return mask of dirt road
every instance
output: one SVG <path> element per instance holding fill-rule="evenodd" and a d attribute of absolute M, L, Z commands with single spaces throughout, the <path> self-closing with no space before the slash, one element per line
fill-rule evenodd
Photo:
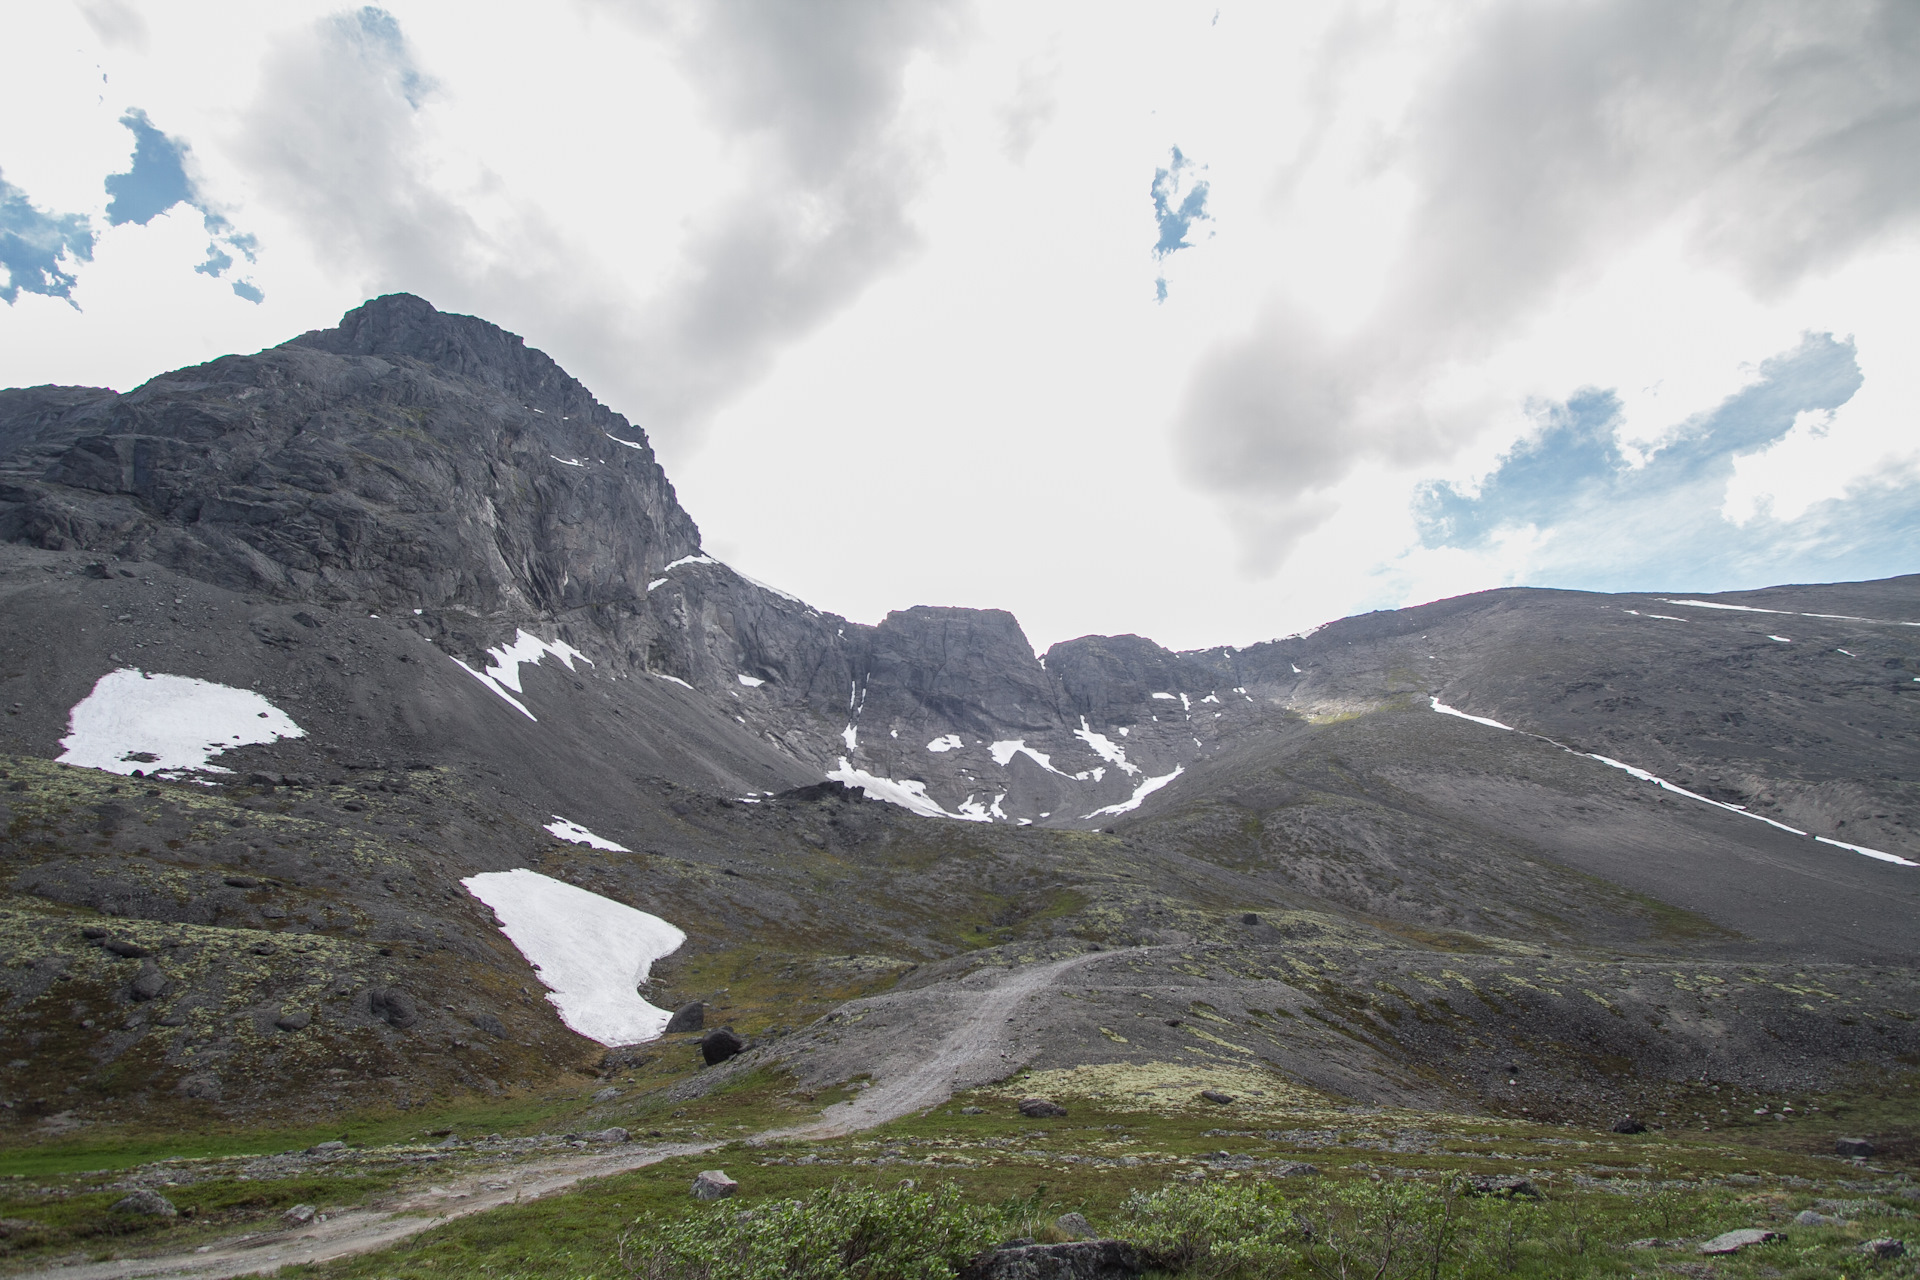
<path fill-rule="evenodd" d="M 613 1175 L 720 1146 L 716 1143 L 637 1145 L 546 1159 L 415 1190 L 387 1210 L 349 1210 L 307 1227 L 241 1236 L 186 1253 L 51 1268 L 24 1274 L 49 1280 L 118 1280 L 178 1276 L 209 1280 L 271 1272 L 283 1266 L 324 1262 L 381 1249 L 448 1221 L 560 1192 L 584 1179 Z M 872 1086 L 853 1099 L 827 1108 L 814 1123 L 758 1134 L 752 1141 L 838 1138 L 941 1104 L 956 1090 L 1005 1078 L 1031 1057 L 1033 1049 L 1020 1046 L 1020 1015 L 1072 970 L 1130 954 L 1118 951 L 1086 954 L 985 976 L 982 981 L 944 984 L 931 1002 L 924 992 L 899 1003 L 915 1019 L 918 1044 L 875 1057 Z M 880 1007 L 888 997 L 857 1003 Z"/>

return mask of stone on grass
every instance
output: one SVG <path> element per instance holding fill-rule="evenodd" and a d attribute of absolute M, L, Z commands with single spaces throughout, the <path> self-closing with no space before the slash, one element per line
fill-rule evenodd
<path fill-rule="evenodd" d="M 1615 1122 L 1612 1126 L 1611 1131 L 1620 1134 L 1638 1134 L 1646 1132 L 1647 1128 L 1644 1122 L 1632 1116 L 1627 1116 Z"/>
<path fill-rule="evenodd" d="M 1868 1157 L 1875 1154 L 1876 1148 L 1867 1139 L 1856 1137 L 1842 1137 L 1836 1140 L 1836 1154 L 1851 1157 Z"/>
<path fill-rule="evenodd" d="M 746 1047 L 746 1040 L 729 1028 L 720 1028 L 707 1032 L 701 1039 L 700 1050 L 705 1063 L 710 1066 L 724 1062 L 743 1052 Z"/>
<path fill-rule="evenodd" d="M 1759 1228 L 1748 1228 L 1729 1231 L 1701 1244 L 1698 1249 L 1699 1253 L 1707 1255 L 1730 1255 L 1748 1247 L 1768 1243 L 1779 1238 L 1778 1233 Z"/>
<path fill-rule="evenodd" d="M 1272 1176 L 1277 1177 L 1308 1176 L 1318 1176 L 1320 1172 L 1318 1168 L 1310 1163 L 1298 1162 L 1286 1162 L 1272 1169 Z"/>
<path fill-rule="evenodd" d="M 371 989 L 369 993 L 369 1008 L 373 1016 L 382 1019 L 395 1028 L 404 1030 L 416 1024 L 419 1017 L 417 1004 L 411 994 L 397 987 Z"/>
<path fill-rule="evenodd" d="M 162 1195 L 149 1189 L 143 1189 L 134 1192 L 114 1203 L 112 1209 L 116 1212 L 147 1216 L 172 1217 L 179 1216 L 176 1207 Z"/>
<path fill-rule="evenodd" d="M 984 1108 L 972 1105 L 960 1108 L 960 1114 L 970 1116 L 984 1114 Z"/>
<path fill-rule="evenodd" d="M 129 992 L 134 1000 L 143 1002 L 155 999 L 164 992 L 168 984 L 168 978 L 150 958 L 143 962 L 139 971 L 130 984 Z"/>
<path fill-rule="evenodd" d="M 624 1143 L 629 1141 L 629 1131 L 623 1127 L 613 1126 L 602 1130 L 587 1132 L 581 1135 L 586 1141 L 602 1143 Z"/>
<path fill-rule="evenodd" d="M 284 1011 L 274 1024 L 280 1031 L 291 1032 L 303 1030 L 312 1023 L 312 1015 L 310 1011 L 302 1009 Z"/>
<path fill-rule="evenodd" d="M 1218 1105 L 1229 1105 L 1236 1101 L 1234 1096 L 1215 1089 L 1207 1089 L 1200 1092 L 1199 1097 L 1208 1102 Z"/>
<path fill-rule="evenodd" d="M 675 1034 L 699 1031 L 704 1028 L 704 1003 L 700 1001 L 693 1001 L 677 1009 L 666 1024 L 662 1034 Z"/>
<path fill-rule="evenodd" d="M 111 954 L 125 958 L 143 958 L 150 955 L 149 949 L 137 943 L 126 940 L 109 938 L 100 945 Z"/>
<path fill-rule="evenodd" d="M 1860 1247 L 1860 1252 L 1868 1256 L 1881 1259 L 1902 1257 L 1906 1251 L 1904 1241 L 1896 1238 L 1876 1238 L 1865 1242 Z"/>
<path fill-rule="evenodd" d="M 310 1204 L 301 1203 L 291 1207 L 281 1215 L 283 1223 L 290 1227 L 300 1227 L 312 1223 L 317 1215 L 317 1208 Z"/>
<path fill-rule="evenodd" d="M 1804 1209 L 1795 1215 L 1793 1222 L 1799 1226 L 1813 1227 L 1842 1225 L 1843 1220 L 1837 1217 L 1832 1217 L 1818 1212 L 1812 1209 Z"/>
<path fill-rule="evenodd" d="M 592 1096 L 592 1101 L 596 1103 L 605 1103 L 615 1100 L 619 1095 L 619 1089 L 611 1087 L 606 1087 L 595 1092 Z"/>
<path fill-rule="evenodd" d="M 1520 1197 L 1529 1198 L 1539 1198 L 1540 1193 L 1531 1181 L 1520 1177 L 1493 1175 L 1469 1175 L 1463 1190 L 1470 1195 L 1489 1195 L 1510 1198 Z"/>
<path fill-rule="evenodd" d="M 959 1271 L 959 1280 L 1130 1280 L 1145 1273 L 1158 1261 L 1127 1242 L 1111 1240 L 1088 1240 L 1057 1244 L 1040 1244 L 1023 1241 L 1013 1242 L 978 1256 Z"/>
<path fill-rule="evenodd" d="M 708 1170 L 700 1172 L 692 1183 L 691 1193 L 696 1200 L 711 1201 L 726 1198 L 735 1194 L 739 1184 L 721 1170 Z"/>
<path fill-rule="evenodd" d="M 1095 1234 L 1089 1221 L 1079 1212 L 1068 1212 L 1057 1217 L 1054 1223 L 1054 1229 L 1071 1240 L 1084 1240 L 1093 1238 Z"/>
<path fill-rule="evenodd" d="M 331 1140 L 308 1148 L 308 1153 L 318 1155 L 338 1153 L 344 1153 L 347 1149 L 347 1142 L 340 1140 Z"/>
<path fill-rule="evenodd" d="M 1018 1110 L 1021 1115 L 1030 1118 L 1065 1118 L 1068 1114 L 1065 1108 L 1049 1099 L 1041 1097 L 1027 1097 L 1018 1104 Z"/>

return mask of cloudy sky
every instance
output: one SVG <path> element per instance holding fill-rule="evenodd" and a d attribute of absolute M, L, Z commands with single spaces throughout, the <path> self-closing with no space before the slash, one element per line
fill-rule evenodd
<path fill-rule="evenodd" d="M 939 0 L 311 4 L 80 0 L 14 8 L 0 110 L 0 386 L 64 381 L 128 389 L 158 372 L 328 325 L 367 296 L 403 289 L 526 335 L 649 433 L 712 552 L 755 577 L 863 621 L 918 602 L 1011 608 L 1038 645 L 1088 632 L 1140 632 L 1180 648 L 1255 641 L 1351 613 L 1502 585 L 1698 591 L 1920 571 L 1920 8 L 1908 1 L 1633 0 L 1138 4 Z"/>

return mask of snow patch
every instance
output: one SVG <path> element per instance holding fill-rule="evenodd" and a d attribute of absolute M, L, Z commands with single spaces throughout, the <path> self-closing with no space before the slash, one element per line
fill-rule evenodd
<path fill-rule="evenodd" d="M 447 655 L 457 666 L 478 681 L 491 692 L 505 701 L 529 719 L 537 722 L 537 719 L 529 709 L 485 672 L 478 670 L 456 657 Z"/>
<path fill-rule="evenodd" d="M 926 748 L 929 752 L 940 753 L 962 749 L 963 743 L 959 735 L 950 733 L 928 743 Z"/>
<path fill-rule="evenodd" d="M 665 585 L 670 579 L 663 577 L 649 581 L 647 588 L 648 593 L 660 586 Z"/>
<path fill-rule="evenodd" d="M 665 566 L 661 572 L 669 573 L 676 568 L 687 565 L 713 565 L 719 563 L 713 559 L 703 554 L 697 553 L 674 560 Z"/>
<path fill-rule="evenodd" d="M 1897 855 L 1832 839 L 1824 836 L 1814 837 L 1817 841 L 1845 849 L 1875 859 L 1909 867 L 1920 866 L 1920 862 L 1916 862 Z"/>
<path fill-rule="evenodd" d="M 145 673 L 135 668 L 121 668 L 100 677 L 89 694 L 71 709 L 60 763 L 130 775 L 136 768 L 147 774 L 195 770 L 225 774 L 232 771 L 209 763 L 211 757 L 240 746 L 306 736 L 304 730 L 258 693 L 189 677 Z"/>
<path fill-rule="evenodd" d="M 549 455 L 553 460 L 562 464 L 574 467 L 583 467 L 587 465 L 584 461 L 576 459 L 561 458 L 556 455 Z"/>
<path fill-rule="evenodd" d="M 646 446 L 643 442 L 630 441 L 614 436 L 609 433 L 603 432 L 607 438 L 616 443 L 635 450 L 645 450 Z"/>
<path fill-rule="evenodd" d="M 1166 700 L 1171 701 L 1176 700 L 1175 694 L 1166 692 L 1153 692 L 1150 696 L 1154 699 Z"/>
<path fill-rule="evenodd" d="M 493 661 L 484 672 L 484 677 L 517 694 L 524 694 L 519 669 L 522 664 L 538 664 L 545 655 L 550 654 L 560 659 L 570 672 L 576 658 L 592 663 L 583 653 L 564 642 L 543 640 L 523 630 L 517 630 L 515 639 L 511 644 L 490 648 L 486 651 Z"/>
<path fill-rule="evenodd" d="M 544 828 L 558 839 L 610 852 L 632 852 L 625 847 L 599 837 L 582 826 L 556 814 Z"/>
<path fill-rule="evenodd" d="M 676 951 L 686 941 L 684 932 L 664 919 L 521 867 L 510 871 L 478 874 L 461 881 L 471 894 L 494 911 L 506 936 L 536 969 L 562 1021 L 576 1032 L 605 1045 L 629 1044 L 658 1038 L 671 1015 L 643 999 L 636 988 L 649 977 L 651 963 Z"/>
<path fill-rule="evenodd" d="M 1130 776 L 1140 774 L 1140 768 L 1128 761 L 1123 749 L 1104 735 L 1091 730 L 1086 717 L 1082 715 L 1080 729 L 1074 731 L 1074 736 L 1087 744 L 1100 758 L 1117 767 Z M 1121 728 L 1117 731 L 1124 737 L 1129 733 L 1128 728 Z M 1095 781 L 1099 779 L 1100 771 L 1095 770 Z"/>
<path fill-rule="evenodd" d="M 1782 636 L 1769 634 L 1767 638 L 1773 641 L 1783 643 L 1792 643 L 1790 638 Z"/>
<path fill-rule="evenodd" d="M 1302 669 L 1298 667 L 1298 665 L 1290 662 L 1291 669 L 1294 674 L 1302 674 Z"/>
<path fill-rule="evenodd" d="M 1434 696 L 1430 700 L 1433 711 L 1457 717 L 1500 730 L 1512 732 L 1514 727 L 1492 719 L 1474 716 L 1442 703 Z"/>
<path fill-rule="evenodd" d="M 1137 786 L 1129 800 L 1099 809 L 1083 816 L 1088 819 L 1106 816 L 1115 816 L 1135 810 L 1150 795 L 1172 782 L 1184 772 L 1184 766 L 1177 766 L 1171 773 L 1158 777 L 1148 777 Z"/>
<path fill-rule="evenodd" d="M 948 812 L 926 794 L 926 783 L 916 780 L 897 780 L 881 777 L 852 767 L 845 757 L 841 757 L 838 769 L 826 773 L 826 778 L 859 789 L 869 798 L 894 804 L 921 815 L 971 821 L 992 821 L 991 817 L 985 813 Z"/>
<path fill-rule="evenodd" d="M 666 674 L 657 672 L 652 674 L 657 678 L 677 685 L 690 691 L 693 691 L 693 686 L 683 679 Z"/>
<path fill-rule="evenodd" d="M 744 687 L 755 688 L 763 686 L 766 680 L 741 673 L 737 673 L 736 678 L 738 683 Z"/>
<path fill-rule="evenodd" d="M 840 732 L 843 741 L 849 751 L 857 750 L 857 727 L 850 723 Z"/>

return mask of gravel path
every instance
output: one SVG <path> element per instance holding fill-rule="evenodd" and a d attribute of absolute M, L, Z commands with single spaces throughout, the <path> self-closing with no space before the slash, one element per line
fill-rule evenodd
<path fill-rule="evenodd" d="M 269 1272 L 284 1266 L 324 1262 L 377 1250 L 451 1220 L 563 1191 L 583 1179 L 608 1176 L 719 1147 L 712 1144 L 625 1145 L 613 1150 L 545 1159 L 416 1190 L 387 1210 L 350 1210 L 303 1228 L 246 1235 L 203 1247 L 204 1251 L 45 1269 L 23 1274 L 53 1280 L 135 1280 L 140 1277 L 182 1276 L 210 1280 Z M 1006 1077 L 1034 1052 L 1019 1047 L 1019 1013 L 1068 973 L 1091 962 L 1128 955 L 1119 951 L 1094 953 L 1016 969 L 976 986 L 954 983 L 913 995 L 921 1031 L 937 1035 L 941 1026 L 952 1028 L 928 1047 L 897 1048 L 874 1063 L 875 1083 L 856 1098 L 828 1107 L 816 1122 L 757 1135 L 754 1142 L 843 1137 L 940 1104 L 956 1090 Z"/>

